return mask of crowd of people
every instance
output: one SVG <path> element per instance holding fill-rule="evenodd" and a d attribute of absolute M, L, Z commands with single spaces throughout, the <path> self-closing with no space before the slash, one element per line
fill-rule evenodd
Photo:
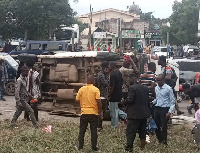
<path fill-rule="evenodd" d="M 82 113 L 80 122 L 79 145 L 78 150 L 83 149 L 84 135 L 86 129 L 85 125 L 90 124 L 92 139 L 95 143 L 92 142 L 92 150 L 98 150 L 97 146 L 97 129 L 102 130 L 102 119 L 108 107 L 110 112 L 111 122 L 111 128 L 116 129 L 119 125 L 119 120 L 123 121 L 127 124 L 126 133 L 127 142 L 125 150 L 131 152 L 133 151 L 133 143 L 137 132 L 141 142 L 140 146 L 143 150 L 146 144 L 147 124 L 147 119 L 152 117 L 156 124 L 157 128 L 155 132 L 158 140 L 160 144 L 167 145 L 167 136 L 168 122 L 174 110 L 176 103 L 174 89 L 176 80 L 177 80 L 174 70 L 166 64 L 166 57 L 162 56 L 159 59 L 158 64 L 162 66 L 162 73 L 156 76 L 155 74 L 156 68 L 156 64 L 151 61 L 148 65 L 148 71 L 138 77 L 138 70 L 130 56 L 124 56 L 123 66 L 119 69 L 116 66 L 116 62 L 102 62 L 102 70 L 95 79 L 92 75 L 88 79 L 89 81 L 87 85 L 79 90 L 76 100 L 80 101 Z M 85 117 L 86 124 L 83 123 L 82 116 Z M 94 121 L 96 121 L 95 128 L 92 126 Z M 100 116 L 96 115 L 94 120 L 92 116 L 98 114 Z M 180 114 L 180 112 L 177 107 L 177 113 Z M 94 98 L 96 102 L 94 106 Z M 118 106 L 122 106 L 120 110 Z M 84 112 L 85 108 L 88 112 Z M 96 110 L 92 113 L 91 115 L 92 110 Z M 100 101 L 101 98 L 102 103 Z M 100 106 L 100 102 L 102 106 Z"/>
<path fill-rule="evenodd" d="M 150 118 L 154 121 L 157 127 L 155 131 L 158 141 L 161 144 L 167 145 L 167 138 L 168 122 L 176 107 L 177 114 L 182 114 L 178 108 L 174 89 L 177 79 L 174 69 L 166 64 L 166 57 L 162 56 L 159 57 L 158 63 L 161 67 L 162 74 L 155 75 L 156 68 L 156 64 L 151 61 L 148 65 L 148 71 L 140 74 L 134 62 L 130 56 L 125 55 L 122 67 L 118 69 L 116 62 L 102 62 L 101 66 L 101 70 L 96 77 L 92 76 L 87 76 L 87 85 L 80 88 L 76 97 L 76 101 L 80 102 L 81 112 L 80 122 L 79 139 L 78 137 L 79 144 L 78 149 L 81 150 L 84 146 L 84 138 L 88 123 L 90 124 L 92 148 L 93 152 L 98 150 L 97 143 L 98 135 L 98 131 L 103 130 L 103 119 L 109 109 L 111 121 L 111 128 L 115 129 L 119 127 L 119 121 L 123 121 L 126 126 L 126 138 L 127 142 L 125 148 L 126 151 L 131 152 L 133 151 L 133 142 L 138 132 L 141 143 L 140 144 L 141 151 L 145 148 L 146 142 L 146 136 L 148 133 L 146 128 L 148 123 L 146 119 Z M 38 112 L 37 105 L 40 98 L 39 79 L 39 73 L 31 66 L 21 66 L 19 70 L 19 76 L 16 83 L 15 95 L 16 103 L 16 110 L 11 121 L 11 127 L 15 127 L 15 124 L 22 111 L 25 111 L 24 119 L 31 120 L 34 127 L 38 129 Z M 190 109 L 195 109 L 196 112 L 199 109 L 198 104 L 200 101 L 200 85 L 191 86 L 188 84 L 184 84 L 183 87 L 184 93 L 189 95 L 192 102 Z M 1 100 L 5 100 L 3 96 L 6 74 L 5 66 L 3 64 L 3 60 L 0 60 L 0 70 L 1 84 L 0 96 Z"/>

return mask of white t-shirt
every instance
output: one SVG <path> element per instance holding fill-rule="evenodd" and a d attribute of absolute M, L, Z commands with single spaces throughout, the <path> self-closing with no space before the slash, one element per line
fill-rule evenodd
<path fill-rule="evenodd" d="M 189 48 L 188 46 L 184 46 L 183 49 L 184 52 L 187 52 Z"/>

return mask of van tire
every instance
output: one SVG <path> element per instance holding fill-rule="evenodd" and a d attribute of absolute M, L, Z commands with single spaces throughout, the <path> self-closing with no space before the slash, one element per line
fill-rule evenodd
<path fill-rule="evenodd" d="M 15 83 L 14 82 L 10 82 L 6 84 L 5 89 L 5 94 L 9 96 L 14 96 L 15 94 Z"/>

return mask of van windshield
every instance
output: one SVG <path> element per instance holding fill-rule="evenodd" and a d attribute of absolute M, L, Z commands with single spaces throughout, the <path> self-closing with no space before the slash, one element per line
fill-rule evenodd
<path fill-rule="evenodd" d="M 5 58 L 11 66 L 17 70 L 18 68 L 18 64 L 10 55 L 6 55 L 4 56 Z"/>
<path fill-rule="evenodd" d="M 167 52 L 167 48 L 161 48 L 161 52 Z"/>

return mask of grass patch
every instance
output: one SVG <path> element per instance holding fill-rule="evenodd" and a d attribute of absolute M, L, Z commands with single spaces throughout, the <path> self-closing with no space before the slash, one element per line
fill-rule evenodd
<path fill-rule="evenodd" d="M 9 122 L 0 122 L 0 153 L 75 153 L 77 152 L 74 147 L 78 144 L 77 138 L 79 129 L 77 124 L 68 122 L 64 123 L 54 122 L 48 123 L 50 122 L 41 121 L 41 127 L 44 127 L 48 125 L 52 125 L 52 133 L 46 133 L 41 129 L 37 130 L 33 129 L 30 122 L 22 121 L 18 123 L 19 129 L 9 129 Z M 139 141 L 138 137 L 135 141 L 134 149 L 136 153 L 196 153 L 198 152 L 194 143 L 193 142 L 193 138 L 191 134 L 189 126 L 185 125 L 176 126 L 170 127 L 168 137 L 168 147 L 163 146 L 158 144 L 155 136 L 151 136 L 151 143 L 147 145 L 146 149 L 142 152 L 139 148 Z M 108 126 L 106 126 L 103 131 L 99 133 L 98 143 L 100 150 L 99 152 L 106 153 L 124 153 L 124 146 L 126 142 L 125 131 L 125 127 L 121 127 L 115 131 Z M 87 153 L 91 152 L 90 134 L 88 129 L 85 136 L 85 144 L 83 152 Z"/>

